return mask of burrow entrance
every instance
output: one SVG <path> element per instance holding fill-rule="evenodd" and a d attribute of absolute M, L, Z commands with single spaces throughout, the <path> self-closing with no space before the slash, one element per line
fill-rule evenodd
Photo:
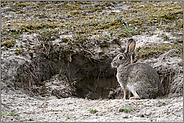
<path fill-rule="evenodd" d="M 111 59 L 109 59 L 109 58 L 104 61 L 102 60 L 96 60 L 85 57 L 86 53 L 83 54 L 79 53 L 80 54 L 76 54 L 72 55 L 71 60 L 72 58 L 71 62 L 69 62 L 63 59 L 64 61 L 62 65 L 63 65 L 62 70 L 60 68 L 60 72 L 66 76 L 75 88 L 75 92 L 76 96 L 82 98 L 95 99 L 104 98 L 108 98 L 109 94 L 109 92 L 117 88 L 117 86 L 119 86 L 118 82 L 117 82 L 115 77 L 116 73 L 116 69 L 112 69 L 110 63 L 111 63 Z"/>
<path fill-rule="evenodd" d="M 94 99 L 107 98 L 109 97 L 109 92 L 115 90 L 119 85 L 117 81 L 115 76 L 116 74 L 116 69 L 112 69 L 111 66 L 111 59 L 107 57 L 104 58 L 100 60 L 95 60 L 86 56 L 90 54 L 86 52 L 83 52 L 77 53 L 70 56 L 69 55 L 69 53 L 66 53 L 60 54 L 57 52 L 53 52 L 48 55 L 42 53 L 37 56 L 33 61 L 33 63 L 29 66 L 29 70 L 28 68 L 23 68 L 26 66 L 25 65 L 20 68 L 18 72 L 23 74 L 21 76 L 20 73 L 18 77 L 22 79 L 18 81 L 24 81 L 25 87 L 29 87 L 29 90 L 33 90 L 35 91 L 30 93 L 32 93 L 36 92 L 38 95 L 39 91 L 42 94 L 39 94 L 45 96 L 47 92 L 45 91 L 54 91 L 50 93 L 54 95 L 55 96 L 56 94 L 58 98 L 67 97 L 66 95 L 62 96 L 65 92 L 66 90 L 70 90 L 68 97 L 71 96 L 76 96 L 82 98 Z M 48 89 L 45 86 L 53 76 L 57 75 L 58 74 L 59 74 L 66 77 L 66 82 L 64 82 L 64 86 L 68 83 L 67 89 L 63 88 L 64 89 L 60 91 L 58 87 L 57 90 L 52 90 Z M 28 85 L 34 85 L 38 86 L 36 89 L 31 86 L 32 87 L 25 86 Z M 61 84 L 59 82 L 57 83 L 51 83 L 53 84 Z M 24 74 L 22 73 L 30 73 L 28 74 Z M 71 60 L 68 58 L 69 57 L 71 57 Z M 43 89 L 41 90 L 36 90 L 38 89 Z M 32 82 L 31 84 L 29 83 Z"/>

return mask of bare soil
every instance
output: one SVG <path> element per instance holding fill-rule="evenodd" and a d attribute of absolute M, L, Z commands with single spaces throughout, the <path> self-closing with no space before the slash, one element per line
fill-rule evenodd
<path fill-rule="evenodd" d="M 42 100 L 30 97 L 25 94 L 17 93 L 12 92 L 8 94 L 4 93 L 1 94 L 2 104 L 2 113 L 8 113 L 1 116 L 1 122 L 183 122 L 183 97 L 179 97 L 168 99 L 149 99 L 133 100 L 111 99 L 105 99 L 93 100 L 78 98 L 71 98 L 73 97 L 58 99 L 44 99 Z M 18 113 L 18 116 L 10 116 L 10 112 Z M 126 112 L 122 110 L 125 108 L 130 109 L 132 112 Z M 93 109 L 94 111 L 95 109 L 99 112 L 93 113 L 95 114 L 89 112 Z"/>

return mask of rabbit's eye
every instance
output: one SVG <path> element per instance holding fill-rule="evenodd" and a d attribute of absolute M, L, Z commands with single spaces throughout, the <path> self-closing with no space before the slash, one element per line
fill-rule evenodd
<path fill-rule="evenodd" d="M 123 57 L 124 56 L 120 56 L 119 59 L 121 60 Z"/>

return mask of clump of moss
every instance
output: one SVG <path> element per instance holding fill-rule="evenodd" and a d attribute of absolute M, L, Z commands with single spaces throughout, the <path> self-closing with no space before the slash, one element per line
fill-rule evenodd
<path fill-rule="evenodd" d="M 28 5 L 24 3 L 19 3 L 18 6 L 22 7 L 26 7 Z"/>
<path fill-rule="evenodd" d="M 183 62 L 178 62 L 179 67 L 180 66 L 183 66 Z"/>
<path fill-rule="evenodd" d="M 171 20 L 171 19 L 175 19 L 175 16 L 170 15 L 166 14 L 162 15 L 159 15 L 158 18 L 163 18 Z"/>
<path fill-rule="evenodd" d="M 3 46 L 7 46 L 5 47 L 9 48 L 14 46 L 14 43 L 10 41 L 6 41 L 1 43 L 1 47 Z"/>
<path fill-rule="evenodd" d="M 137 48 L 136 50 L 137 54 L 136 52 L 136 56 L 139 60 L 141 58 L 146 59 L 152 57 L 156 57 L 156 58 L 160 55 L 166 52 L 166 51 L 170 51 L 169 50 L 174 48 L 175 46 L 171 44 L 164 44 L 160 45 L 162 44 L 156 44 L 153 43 L 149 44 L 149 45 Z"/>
<path fill-rule="evenodd" d="M 129 21 L 128 24 L 141 25 L 142 25 L 142 22 L 138 20 L 131 20 L 133 21 Z"/>
<path fill-rule="evenodd" d="M 179 43 L 183 43 L 183 38 L 179 39 L 178 39 L 174 41 L 175 44 Z"/>
<path fill-rule="evenodd" d="M 71 11 L 70 14 L 74 15 L 81 14 L 82 11 L 78 10 L 73 10 L 75 11 Z"/>
<path fill-rule="evenodd" d="M 17 55 L 18 55 L 22 53 L 22 49 L 20 48 L 16 48 L 15 53 Z"/>

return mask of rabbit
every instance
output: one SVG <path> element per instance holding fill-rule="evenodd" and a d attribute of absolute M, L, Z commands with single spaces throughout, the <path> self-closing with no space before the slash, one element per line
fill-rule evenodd
<path fill-rule="evenodd" d="M 117 72 L 116 77 L 118 82 L 122 88 L 124 92 L 124 96 L 123 99 L 126 99 L 126 95 L 127 97 L 129 94 L 129 99 L 148 99 L 155 98 L 158 96 L 159 88 L 159 82 L 160 84 L 159 76 L 156 71 L 152 67 L 147 64 L 143 63 L 131 63 L 131 56 L 135 49 L 135 42 L 133 39 L 129 39 L 127 46 L 127 48 L 124 53 L 121 53 L 119 54 L 112 60 L 111 65 L 113 68 L 117 68 Z M 126 93 L 129 92 L 133 93 L 133 97 L 130 97 L 130 93 Z"/>

